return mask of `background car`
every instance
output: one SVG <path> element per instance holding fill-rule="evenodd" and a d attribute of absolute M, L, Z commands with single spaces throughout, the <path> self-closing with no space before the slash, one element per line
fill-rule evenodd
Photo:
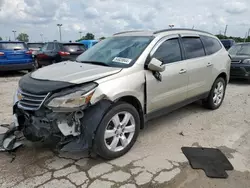
<path fill-rule="evenodd" d="M 23 42 L 18 42 L 4 41 L 0 41 L 0 71 L 19 70 L 28 70 L 30 71 L 34 69 L 34 64 L 32 56 L 32 52 L 28 49 L 27 45 Z"/>
<path fill-rule="evenodd" d="M 78 42 L 84 44 L 84 45 L 88 50 L 90 48 L 99 42 L 98 40 L 82 40 Z"/>
<path fill-rule="evenodd" d="M 59 62 L 68 60 L 75 61 L 77 56 L 78 56 L 83 53 L 86 49 L 83 44 L 79 43 L 74 43 L 70 42 L 66 43 L 62 43 L 55 41 L 54 42 L 50 42 L 46 43 L 36 55 L 35 58 L 35 65 L 37 68 Z"/>
<path fill-rule="evenodd" d="M 228 50 L 232 60 L 231 62 L 231 66 L 230 77 L 233 78 L 241 78 L 250 80 L 250 43 L 239 43 L 237 44 L 236 44 Z"/>
<path fill-rule="evenodd" d="M 235 41 L 232 39 L 221 39 L 221 43 L 223 44 L 227 51 L 228 50 L 235 44 Z"/>
<path fill-rule="evenodd" d="M 33 52 L 31 53 L 35 56 L 39 50 L 43 47 L 44 43 L 27 43 L 28 49 Z"/>

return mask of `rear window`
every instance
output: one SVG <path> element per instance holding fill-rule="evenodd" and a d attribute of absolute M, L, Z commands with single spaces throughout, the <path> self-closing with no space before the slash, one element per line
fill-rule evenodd
<path fill-rule="evenodd" d="M 23 43 L 16 43 L 12 42 L 14 43 L 7 42 L 5 43 L 0 43 L 0 49 L 7 50 L 22 50 L 27 49 L 26 45 Z"/>
<path fill-rule="evenodd" d="M 41 48 L 43 45 L 43 43 L 28 43 L 28 47 L 31 48 Z"/>
<path fill-rule="evenodd" d="M 205 49 L 207 55 L 210 55 L 215 53 L 220 50 L 222 46 L 221 45 L 217 39 L 211 37 L 205 36 L 201 36 L 201 39 L 204 45 Z"/>
<path fill-rule="evenodd" d="M 65 50 L 69 52 L 86 51 L 85 50 L 85 48 L 83 44 L 65 44 L 63 45 Z"/>

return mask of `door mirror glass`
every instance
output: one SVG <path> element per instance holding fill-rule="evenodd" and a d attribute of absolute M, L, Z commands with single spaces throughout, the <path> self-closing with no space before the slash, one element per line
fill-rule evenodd
<path fill-rule="evenodd" d="M 153 57 L 148 65 L 148 69 L 152 71 L 162 72 L 165 71 L 165 66 L 162 62 L 155 58 L 154 59 Z"/>

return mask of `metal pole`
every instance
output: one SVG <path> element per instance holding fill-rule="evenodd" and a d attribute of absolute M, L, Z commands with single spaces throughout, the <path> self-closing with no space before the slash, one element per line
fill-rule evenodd
<path fill-rule="evenodd" d="M 246 32 L 246 34 L 244 42 L 246 42 L 247 38 L 248 39 L 250 33 L 250 29 L 249 27 L 248 32 Z"/>
<path fill-rule="evenodd" d="M 81 36 L 82 32 L 83 31 L 79 31 L 80 37 L 81 40 L 82 36 L 82 34 Z"/>
<path fill-rule="evenodd" d="M 228 25 L 226 25 L 224 33 L 224 36 L 226 36 L 227 29 Z"/>
<path fill-rule="evenodd" d="M 61 42 L 62 40 L 61 29 L 62 25 L 63 24 L 57 24 L 57 25 L 59 28 L 60 40 Z"/>
<path fill-rule="evenodd" d="M 40 34 L 42 41 L 43 42 L 44 42 L 43 38 L 43 34 Z"/>
<path fill-rule="evenodd" d="M 14 30 L 12 31 L 14 35 L 14 42 L 16 39 L 16 31 Z"/>

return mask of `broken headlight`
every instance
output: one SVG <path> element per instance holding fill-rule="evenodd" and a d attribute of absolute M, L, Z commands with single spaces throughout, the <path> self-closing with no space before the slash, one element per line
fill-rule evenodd
<path fill-rule="evenodd" d="M 47 106 L 50 108 L 78 108 L 88 104 L 90 101 L 94 93 L 94 89 L 98 86 L 97 85 L 96 83 L 91 83 L 84 86 L 71 89 L 67 89 L 66 91 L 52 95 L 51 100 L 48 101 Z"/>

